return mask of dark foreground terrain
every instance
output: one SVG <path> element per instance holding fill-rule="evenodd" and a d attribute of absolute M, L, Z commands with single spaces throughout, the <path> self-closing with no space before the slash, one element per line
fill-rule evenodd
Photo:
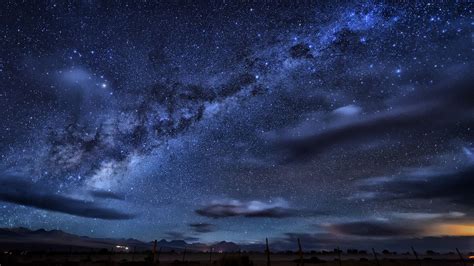
<path fill-rule="evenodd" d="M 237 253 L 213 254 L 211 259 L 209 254 L 203 253 L 186 254 L 183 261 L 183 254 L 179 253 L 169 254 L 163 254 L 159 257 L 159 261 L 153 263 L 152 254 L 148 253 L 142 253 L 88 254 L 84 253 L 80 254 L 40 254 L 36 253 L 26 254 L 17 254 L 3 253 L 0 258 L 0 262 L 1 266 L 17 265 L 53 265 L 57 266 L 64 265 L 81 265 L 79 266 L 96 265 L 196 265 L 243 266 L 268 266 L 266 254 L 258 253 L 241 254 Z M 422 257 L 417 260 L 406 255 L 380 255 L 377 262 L 374 258 L 368 255 L 344 255 L 339 262 L 337 255 L 327 255 L 311 256 L 311 254 L 305 254 L 302 264 L 310 265 L 358 266 L 371 265 L 389 266 L 393 265 L 414 266 L 444 266 L 457 265 L 461 266 L 466 265 L 470 266 L 474 265 L 474 260 L 466 259 L 463 263 L 456 255 L 442 255 L 426 256 Z M 271 266 L 296 265 L 301 265 L 298 255 L 293 254 L 272 254 L 270 258 Z"/>

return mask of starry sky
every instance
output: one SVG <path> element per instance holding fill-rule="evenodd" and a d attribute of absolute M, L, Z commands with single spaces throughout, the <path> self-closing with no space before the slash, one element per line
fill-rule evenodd
<path fill-rule="evenodd" d="M 259 243 L 268 236 L 274 243 L 291 243 L 298 236 L 315 247 L 332 247 L 337 243 L 406 243 L 415 238 L 428 245 L 448 239 L 461 246 L 474 246 L 474 157 L 473 22 L 473 3 L 444 4 L 371 2 L 363 4 L 347 3 L 334 4 L 302 1 L 297 3 L 213 2 L 206 5 L 181 2 L 44 1 L 34 4 L 2 0 L 0 38 L 0 226 L 58 229 L 73 233 L 98 237 L 132 237 L 143 240 L 166 238 L 208 243 L 223 240 L 245 243 Z"/>

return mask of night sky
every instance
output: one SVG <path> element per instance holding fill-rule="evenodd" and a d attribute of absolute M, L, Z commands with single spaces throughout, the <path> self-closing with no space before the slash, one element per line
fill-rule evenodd
<path fill-rule="evenodd" d="M 448 239 L 460 247 L 474 244 L 474 174 L 473 3 L 444 4 L 414 3 L 325 4 L 303 1 L 296 3 L 218 3 L 207 4 L 143 2 L 115 3 L 107 1 L 48 1 L 40 2 L 3 1 L 0 5 L 0 208 L 0 227 L 18 227 L 58 229 L 73 233 L 97 237 L 132 237 L 144 240 L 165 238 L 208 243 L 223 240 L 245 243 L 259 243 L 267 237 L 275 243 L 291 243 L 296 236 L 317 247 L 332 247 L 337 244 L 377 241 L 397 244 L 418 237 L 428 244 Z"/>

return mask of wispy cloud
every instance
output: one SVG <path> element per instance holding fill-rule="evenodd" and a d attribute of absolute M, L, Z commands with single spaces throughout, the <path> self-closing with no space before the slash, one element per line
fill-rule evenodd
<path fill-rule="evenodd" d="M 266 202 L 255 200 L 251 201 L 229 200 L 221 200 L 213 201 L 196 210 L 196 213 L 203 216 L 214 218 L 221 218 L 239 216 L 244 217 L 255 218 L 259 217 L 264 218 L 282 218 L 300 216 L 310 216 L 323 214 L 323 212 L 299 209 L 290 206 L 286 200 L 278 199 L 270 202 Z"/>

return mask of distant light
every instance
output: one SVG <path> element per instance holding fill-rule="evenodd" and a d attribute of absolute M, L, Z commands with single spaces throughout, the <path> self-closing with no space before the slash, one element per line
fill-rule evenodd
<path fill-rule="evenodd" d="M 396 73 L 399 74 L 401 73 L 401 69 L 396 69 Z"/>
<path fill-rule="evenodd" d="M 106 83 L 102 83 L 101 86 L 102 88 L 106 88 L 107 86 L 107 84 Z"/>
<path fill-rule="evenodd" d="M 129 247 L 121 245 L 117 245 L 115 246 L 117 249 L 128 250 L 129 250 Z"/>

